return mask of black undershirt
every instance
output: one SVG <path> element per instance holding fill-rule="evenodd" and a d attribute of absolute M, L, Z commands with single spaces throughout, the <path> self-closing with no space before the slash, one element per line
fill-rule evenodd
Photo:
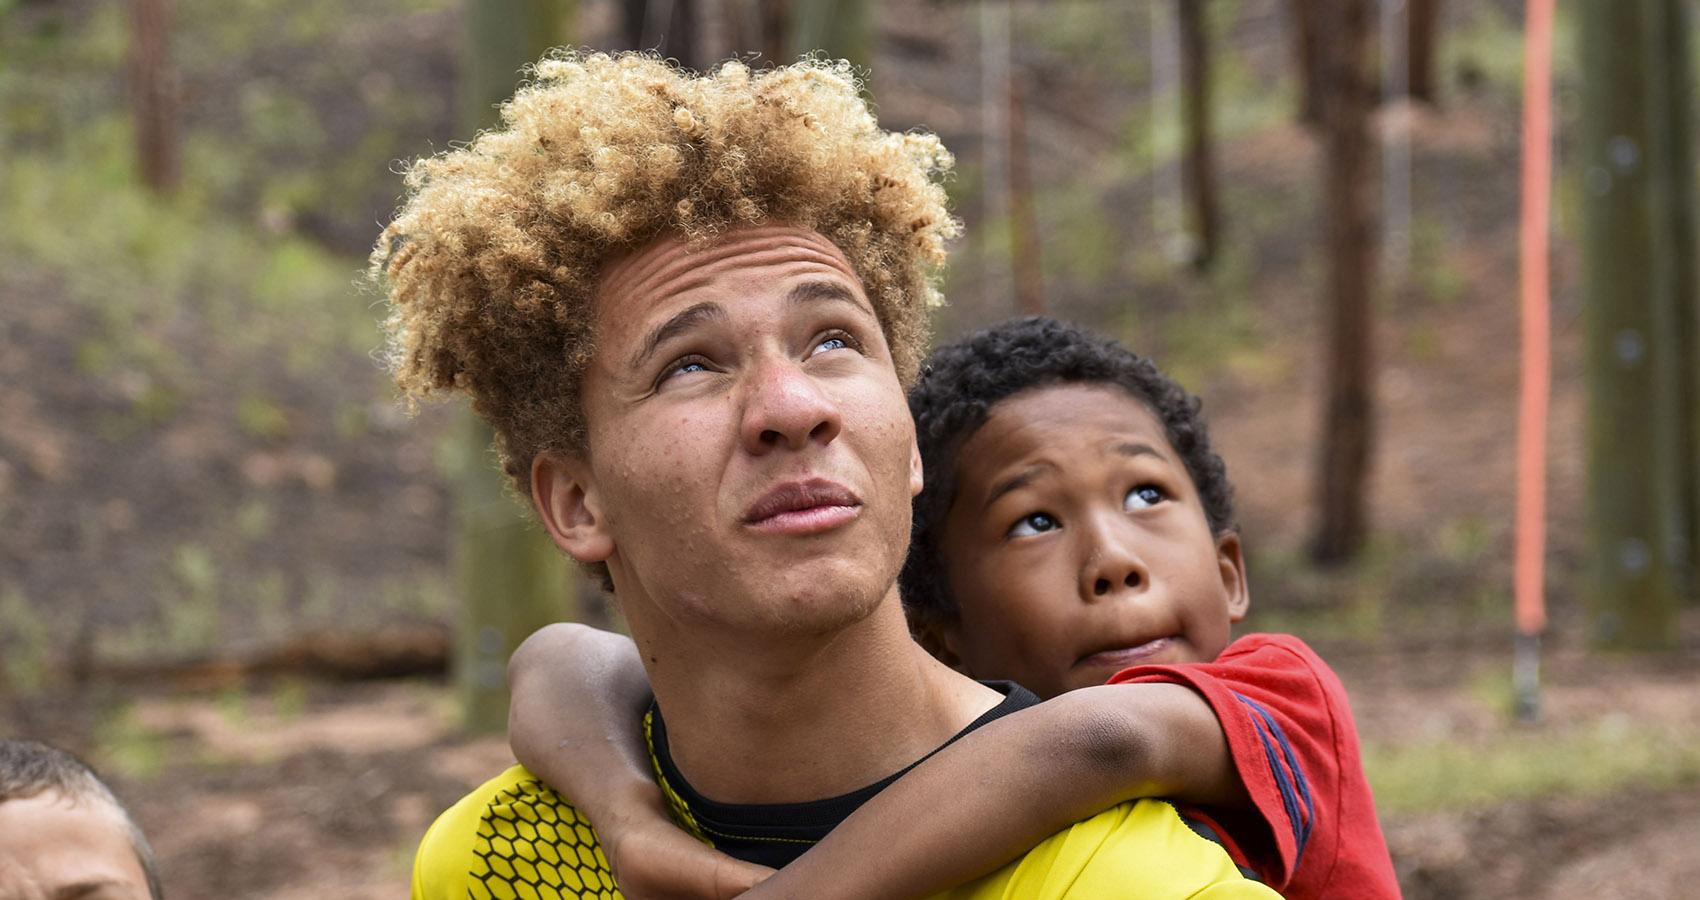
<path fill-rule="evenodd" d="M 705 797 L 691 787 L 671 758 L 665 726 L 658 707 L 652 707 L 652 751 L 663 777 L 688 807 L 698 826 L 710 837 L 716 848 L 738 859 L 776 868 L 789 864 L 871 798 L 922 761 L 972 731 L 1007 714 L 1039 703 L 1039 698 L 1013 682 L 982 682 L 1006 697 L 924 758 L 877 782 L 846 794 L 818 801 L 784 804 L 724 804 Z"/>

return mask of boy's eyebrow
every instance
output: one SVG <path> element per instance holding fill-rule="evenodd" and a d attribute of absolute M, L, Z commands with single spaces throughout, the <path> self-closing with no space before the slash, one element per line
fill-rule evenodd
<path fill-rule="evenodd" d="M 671 317 L 648 334 L 639 350 L 630 361 L 629 368 L 636 369 L 641 368 L 652 354 L 665 342 L 707 321 L 726 319 L 725 310 L 715 303 L 705 301 L 687 308 Z"/>
<path fill-rule="evenodd" d="M 1113 451 L 1120 455 L 1133 457 L 1149 455 L 1164 461 L 1168 460 L 1159 450 L 1148 444 L 1136 442 L 1121 442 L 1112 447 Z"/>
<path fill-rule="evenodd" d="M 987 509 L 1004 495 L 1032 484 L 1046 468 L 1053 468 L 1051 463 L 1041 461 L 1027 467 L 1005 479 L 995 482 L 989 492 L 982 508 Z M 1167 457 L 1151 445 L 1139 442 L 1125 441 L 1114 445 L 1111 449 L 1115 454 L 1131 457 L 1148 456 L 1167 461 Z"/>
<path fill-rule="evenodd" d="M 1032 484 L 1045 469 L 1055 467 L 1049 462 L 1037 462 L 1006 478 L 994 483 L 981 509 L 988 509 L 1000 498 L 1006 494 Z"/>
<path fill-rule="evenodd" d="M 866 301 L 859 299 L 855 293 L 839 281 L 824 279 L 816 279 L 797 284 L 789 291 L 787 299 L 793 306 L 814 302 L 843 303 L 852 307 L 862 314 L 878 319 Z"/>

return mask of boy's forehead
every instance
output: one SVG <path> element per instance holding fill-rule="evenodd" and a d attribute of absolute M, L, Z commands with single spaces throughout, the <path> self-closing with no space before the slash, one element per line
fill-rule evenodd
<path fill-rule="evenodd" d="M 1167 459 L 1177 456 L 1162 423 L 1144 401 L 1118 385 L 1097 383 L 1063 383 L 1030 388 L 993 403 L 982 426 L 963 445 L 978 444 L 980 450 L 1006 450 L 1012 452 L 1050 447 L 1080 448 L 1079 436 L 1089 431 L 1142 439 Z"/>
<path fill-rule="evenodd" d="M 737 277 L 765 267 L 793 265 L 813 266 L 842 275 L 860 290 L 861 282 L 844 253 L 831 241 L 813 230 L 785 225 L 762 225 L 735 229 L 707 246 L 694 246 L 679 234 L 664 234 L 632 252 L 611 260 L 599 277 L 595 306 L 605 322 L 619 316 L 621 320 L 640 319 L 664 298 L 685 293 L 720 278 Z"/>

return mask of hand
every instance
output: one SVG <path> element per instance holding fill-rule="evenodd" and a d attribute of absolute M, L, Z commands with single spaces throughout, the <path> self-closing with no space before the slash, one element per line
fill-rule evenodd
<path fill-rule="evenodd" d="M 605 849 L 622 894 L 632 900 L 731 900 L 756 885 L 773 873 L 773 869 L 735 859 L 711 848 L 668 821 L 660 823 L 648 819 L 644 822 L 628 821 L 623 828 L 610 830 L 619 835 L 612 843 L 604 840 Z"/>

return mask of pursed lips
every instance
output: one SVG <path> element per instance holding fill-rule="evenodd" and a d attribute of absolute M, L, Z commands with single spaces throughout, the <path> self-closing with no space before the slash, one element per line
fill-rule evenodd
<path fill-rule="evenodd" d="M 1102 665 L 1114 665 L 1121 667 L 1137 665 L 1150 660 L 1167 650 L 1173 643 L 1172 637 L 1165 636 L 1134 644 L 1110 647 L 1085 654 L 1077 661 L 1077 665 L 1097 666 Z"/>
<path fill-rule="evenodd" d="M 795 535 L 806 535 L 826 531 L 853 520 L 860 512 L 862 505 L 860 498 L 848 488 L 828 479 L 814 478 L 783 483 L 769 490 L 746 510 L 743 520 L 745 525 L 762 532 Z"/>

